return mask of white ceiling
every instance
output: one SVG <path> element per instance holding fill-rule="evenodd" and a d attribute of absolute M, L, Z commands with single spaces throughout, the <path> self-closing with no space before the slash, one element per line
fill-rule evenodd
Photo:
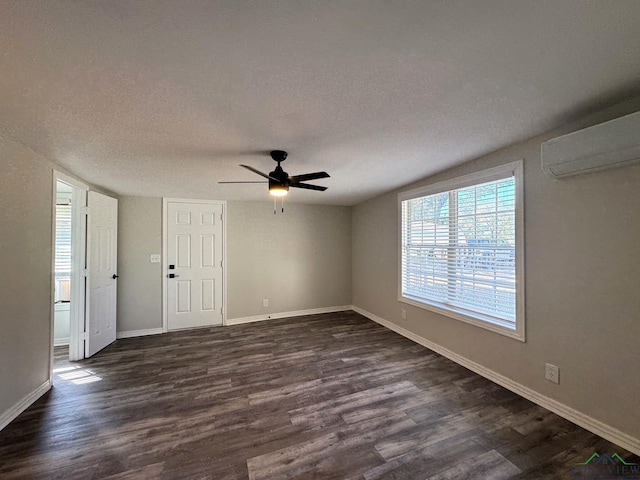
<path fill-rule="evenodd" d="M 640 0 L 591 1 L 577 0 L 362 1 L 358 0 L 101 1 L 3 0 L 0 4 L 0 131 L 50 158 L 90 182 L 123 195 L 160 196 L 238 200 L 267 200 L 266 185 L 217 185 L 220 180 L 261 180 L 237 165 L 242 162 L 267 172 L 275 165 L 265 152 L 271 149 L 289 150 L 289 158 L 282 166 L 292 175 L 325 169 L 332 178 L 313 182 L 330 187 L 326 192 L 292 190 L 289 201 L 349 205 L 555 127 L 584 114 L 640 93 Z"/>

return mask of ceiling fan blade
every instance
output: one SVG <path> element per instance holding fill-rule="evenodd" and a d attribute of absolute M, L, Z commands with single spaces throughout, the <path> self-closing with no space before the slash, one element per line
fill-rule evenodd
<path fill-rule="evenodd" d="M 218 184 L 266 184 L 269 182 L 263 181 L 219 181 Z"/>
<path fill-rule="evenodd" d="M 303 183 L 291 183 L 289 187 L 307 189 L 312 190 L 323 191 L 327 190 L 327 187 L 309 184 Z"/>
<path fill-rule="evenodd" d="M 310 180 L 325 178 L 329 178 L 330 176 L 329 174 L 323 171 L 324 172 L 318 172 L 299 175 L 291 176 L 290 175 L 289 179 L 291 183 L 298 183 Z"/>
<path fill-rule="evenodd" d="M 245 168 L 265 178 L 270 179 L 276 182 L 281 183 L 279 180 L 256 169 L 252 167 L 245 165 L 241 164 L 240 166 Z"/>

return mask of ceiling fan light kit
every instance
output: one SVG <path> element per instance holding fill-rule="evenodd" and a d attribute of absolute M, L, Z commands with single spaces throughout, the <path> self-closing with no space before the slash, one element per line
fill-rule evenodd
<path fill-rule="evenodd" d="M 282 150 L 274 150 L 269 153 L 271 157 L 277 164 L 276 169 L 268 174 L 266 174 L 248 165 L 239 165 L 267 179 L 268 181 L 268 189 L 270 194 L 275 197 L 284 197 L 288 192 L 290 187 L 310 190 L 323 191 L 327 190 L 327 187 L 304 183 L 306 181 L 331 177 L 327 172 L 316 172 L 307 174 L 292 176 L 282 169 L 281 164 L 288 156 L 287 152 Z M 254 183 L 252 182 L 239 181 L 237 182 L 218 182 L 221 183 Z"/>
<path fill-rule="evenodd" d="M 288 186 L 277 183 L 270 181 L 269 184 L 269 193 L 274 196 L 278 197 L 282 197 L 287 195 L 288 191 Z"/>

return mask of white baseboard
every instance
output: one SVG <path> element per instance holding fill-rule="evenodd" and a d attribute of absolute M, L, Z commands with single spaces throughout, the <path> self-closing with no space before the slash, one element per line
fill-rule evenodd
<path fill-rule="evenodd" d="M 49 379 L 33 391 L 18 402 L 8 410 L 0 415 L 0 431 L 3 429 L 43 395 L 51 388 L 51 383 Z"/>
<path fill-rule="evenodd" d="M 69 345 L 69 338 L 67 337 L 65 338 L 58 338 L 54 339 L 54 346 L 65 346 Z"/>
<path fill-rule="evenodd" d="M 537 392 L 500 374 L 420 336 L 361 308 L 353 306 L 354 311 L 407 338 L 457 363 L 552 412 L 598 435 L 640 456 L 640 440 L 553 399 Z"/>
<path fill-rule="evenodd" d="M 225 321 L 224 325 L 228 326 L 262 321 L 273 319 L 277 319 L 326 313 L 332 313 L 342 311 L 348 311 L 354 308 L 350 305 L 345 305 L 341 306 L 327 307 L 312 309 L 295 311 L 267 314 L 248 317 L 244 317 L 229 319 Z"/>
<path fill-rule="evenodd" d="M 119 339 L 138 337 L 142 336 L 155 335 L 164 333 L 162 328 L 152 328 L 154 329 L 149 329 L 130 331 L 123 331 L 117 332 L 116 338 Z"/>

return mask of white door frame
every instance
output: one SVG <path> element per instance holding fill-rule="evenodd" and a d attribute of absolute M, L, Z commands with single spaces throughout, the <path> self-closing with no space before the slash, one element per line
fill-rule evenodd
<path fill-rule="evenodd" d="M 52 224 L 52 272 L 51 283 L 52 299 L 54 298 L 55 278 L 54 274 L 55 266 L 55 206 L 57 199 L 57 181 L 67 184 L 73 188 L 72 199 L 72 264 L 71 287 L 69 346 L 69 359 L 73 361 L 84 359 L 84 332 L 85 290 L 86 230 L 86 216 L 87 194 L 89 186 L 73 178 L 58 171 L 54 170 L 53 175 L 53 196 L 52 203 L 53 207 Z M 50 378 L 53 383 L 53 360 L 54 326 L 55 310 L 52 301 L 51 324 L 51 343 Z"/>
<path fill-rule="evenodd" d="M 163 333 L 168 333 L 168 284 L 167 280 L 168 270 L 168 247 L 167 206 L 169 202 L 176 203 L 190 203 L 222 206 L 222 217 L 223 221 L 222 230 L 222 266 L 223 270 L 222 275 L 223 283 L 222 287 L 223 291 L 222 320 L 222 326 L 226 325 L 227 317 L 227 268 L 226 264 L 227 258 L 227 202 L 219 200 L 188 199 L 170 198 L 163 198 L 162 221 L 162 288 L 163 294 L 162 309 Z"/>

